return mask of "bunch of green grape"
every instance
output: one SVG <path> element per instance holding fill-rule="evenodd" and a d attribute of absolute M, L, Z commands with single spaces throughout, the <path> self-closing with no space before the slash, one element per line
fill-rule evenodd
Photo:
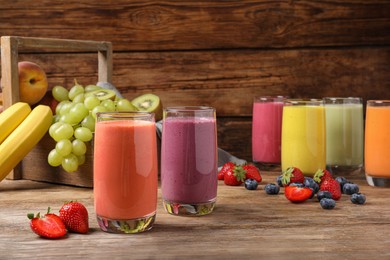
<path fill-rule="evenodd" d="M 53 87 L 52 92 L 53 97 L 59 102 L 56 108 L 53 123 L 49 129 L 49 134 L 56 142 L 55 148 L 51 150 L 48 156 L 48 164 L 54 167 L 61 166 L 67 172 L 74 172 L 78 170 L 78 167 L 84 163 L 86 159 L 87 145 L 85 144 L 92 140 L 95 129 L 96 115 L 98 112 L 115 111 L 132 111 L 136 110 L 129 100 L 115 96 L 113 99 L 109 98 L 105 99 L 89 94 L 94 91 L 101 90 L 101 87 L 94 85 L 89 85 L 85 87 L 77 83 L 69 90 L 61 86 L 57 86 Z"/>

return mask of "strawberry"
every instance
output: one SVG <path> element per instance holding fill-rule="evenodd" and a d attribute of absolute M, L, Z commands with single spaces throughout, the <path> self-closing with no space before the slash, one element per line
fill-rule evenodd
<path fill-rule="evenodd" d="M 246 173 L 242 166 L 238 166 L 236 165 L 231 169 L 225 172 L 224 181 L 225 184 L 231 186 L 238 186 L 242 184 L 245 179 L 245 173 Z"/>
<path fill-rule="evenodd" d="M 290 186 L 286 186 L 285 189 L 285 197 L 292 202 L 296 203 L 303 202 L 305 201 L 311 197 L 313 192 L 312 189 L 306 187 Z"/>
<path fill-rule="evenodd" d="M 224 180 L 225 173 L 228 171 L 232 170 L 235 165 L 236 164 L 232 162 L 228 162 L 224 164 L 221 169 L 218 173 L 218 180 Z"/>
<path fill-rule="evenodd" d="M 60 217 L 54 214 L 50 213 L 50 208 L 49 206 L 47 213 L 42 217 L 41 217 L 39 212 L 35 217 L 33 213 L 29 213 L 27 216 L 30 220 L 31 218 L 30 226 L 33 232 L 42 237 L 49 238 L 59 238 L 65 236 L 67 232 L 66 228 L 63 222 Z"/>
<path fill-rule="evenodd" d="M 320 169 L 314 174 L 313 178 L 317 183 L 321 185 L 322 182 L 328 179 L 333 179 L 333 177 L 331 173 L 327 170 L 326 169 L 324 170 Z"/>
<path fill-rule="evenodd" d="M 60 212 L 60 217 L 69 231 L 72 231 L 78 233 L 84 233 L 82 234 L 88 233 L 89 229 L 88 214 L 88 212 L 84 205 L 78 202 L 71 201 L 69 202 L 64 204 L 61 208 L 59 212 Z"/>
<path fill-rule="evenodd" d="M 242 167 L 246 172 L 245 176 L 245 180 L 247 179 L 251 179 L 256 180 L 259 184 L 262 180 L 262 177 L 261 177 L 259 169 L 256 166 L 252 165 L 248 165 L 250 164 L 242 166 Z"/>
<path fill-rule="evenodd" d="M 329 191 L 332 195 L 332 199 L 337 200 L 339 200 L 341 197 L 341 190 L 339 182 L 334 179 L 327 179 L 323 181 L 320 186 L 320 191 Z"/>
<path fill-rule="evenodd" d="M 297 182 L 298 183 L 303 183 L 304 181 L 304 176 L 302 172 L 299 168 L 295 167 L 289 167 L 287 170 L 282 173 L 282 182 L 283 186 L 287 186 L 291 183 Z"/>

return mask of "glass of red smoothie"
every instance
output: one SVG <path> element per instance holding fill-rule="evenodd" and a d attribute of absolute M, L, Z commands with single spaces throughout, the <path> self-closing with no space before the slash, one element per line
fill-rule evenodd
<path fill-rule="evenodd" d="M 143 112 L 105 112 L 97 114 L 94 144 L 94 203 L 98 224 L 103 231 L 114 233 L 137 233 L 151 229 L 155 219 L 157 204 L 158 176 L 156 130 L 154 114 Z"/>
<path fill-rule="evenodd" d="M 282 96 L 260 96 L 254 98 L 253 107 L 252 130 L 252 161 L 261 169 L 268 169 L 280 166 L 281 160 L 281 135 L 282 123 L 283 105 L 286 97 Z"/>
<path fill-rule="evenodd" d="M 163 125 L 161 147 L 161 185 L 163 204 L 166 211 L 171 214 L 178 215 L 196 216 L 209 214 L 214 210 L 217 194 L 217 162 L 218 158 L 217 147 L 216 110 L 210 107 L 194 106 L 190 107 L 169 107 L 164 109 Z"/>

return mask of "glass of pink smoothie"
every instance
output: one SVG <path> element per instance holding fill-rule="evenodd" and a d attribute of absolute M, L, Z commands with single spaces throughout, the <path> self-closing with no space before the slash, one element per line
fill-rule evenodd
<path fill-rule="evenodd" d="M 162 137 L 161 146 L 161 185 L 163 204 L 166 211 L 171 214 L 176 215 L 183 215 L 196 216 L 210 214 L 213 210 L 215 205 L 217 194 L 217 146 L 216 113 L 214 108 L 208 107 L 172 107 L 164 109 Z"/>
<path fill-rule="evenodd" d="M 264 168 L 266 169 L 280 166 L 281 160 L 281 135 L 282 123 L 283 105 L 286 97 L 280 96 L 262 96 L 254 98 L 253 107 L 252 132 L 252 161 L 260 168 Z"/>
<path fill-rule="evenodd" d="M 154 114 L 143 112 L 105 112 L 97 114 L 97 118 L 94 141 L 94 203 L 98 224 L 103 231 L 114 233 L 137 233 L 151 229 L 155 219 L 157 204 L 158 175 L 157 153 L 156 132 Z"/>

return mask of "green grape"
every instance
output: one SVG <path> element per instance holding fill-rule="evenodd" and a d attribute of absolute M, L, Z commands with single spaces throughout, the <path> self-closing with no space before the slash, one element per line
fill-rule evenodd
<path fill-rule="evenodd" d="M 85 107 L 89 110 L 91 110 L 97 106 L 100 105 L 100 101 L 97 97 L 93 96 L 87 96 L 89 97 L 85 97 L 84 103 Z"/>
<path fill-rule="evenodd" d="M 91 112 L 93 118 L 96 120 L 96 114 L 100 112 L 107 112 L 107 109 L 103 106 L 99 106 L 101 105 L 97 106 L 94 108 L 93 109 Z"/>
<path fill-rule="evenodd" d="M 70 154 L 72 152 L 72 148 L 73 148 L 72 144 L 69 139 L 63 139 L 59 141 L 58 141 L 55 147 L 56 152 L 62 156 L 66 156 Z"/>
<path fill-rule="evenodd" d="M 137 111 L 137 108 L 128 100 L 124 98 L 122 99 L 120 99 L 117 101 L 116 108 L 117 111 Z"/>
<path fill-rule="evenodd" d="M 68 114 L 70 110 L 74 105 L 74 103 L 73 103 L 69 101 L 69 102 L 66 103 L 62 105 L 60 109 L 58 114 L 62 116 L 63 115 Z"/>
<path fill-rule="evenodd" d="M 72 119 L 72 121 L 76 124 L 80 123 L 88 114 L 89 116 L 89 110 L 85 107 L 84 103 L 77 103 L 73 105 L 73 107 L 69 110 L 69 114 L 68 114 Z"/>
<path fill-rule="evenodd" d="M 78 85 L 74 85 L 69 91 L 68 97 L 71 101 L 72 100 L 79 94 L 84 93 L 84 88 L 80 85 L 76 84 Z"/>
<path fill-rule="evenodd" d="M 83 103 L 85 99 L 85 97 L 84 93 L 79 93 L 81 94 L 76 95 L 73 100 L 73 103 Z"/>
<path fill-rule="evenodd" d="M 53 166 L 54 167 L 60 166 L 62 162 L 63 157 L 55 150 L 57 149 L 52 149 L 48 155 L 48 161 L 49 165 Z"/>
<path fill-rule="evenodd" d="M 74 130 L 74 134 L 75 138 L 80 140 L 84 142 L 86 142 L 91 141 L 93 136 L 92 133 L 90 129 L 85 127 L 78 127 L 78 128 Z"/>
<path fill-rule="evenodd" d="M 115 102 L 113 100 L 109 99 L 102 101 L 100 105 L 106 108 L 108 112 L 109 111 L 111 112 L 115 111 L 116 107 Z"/>
<path fill-rule="evenodd" d="M 72 125 L 78 124 L 79 122 L 77 118 L 78 117 L 76 117 L 72 114 L 68 113 L 68 114 L 61 115 L 59 120 L 64 123 Z"/>
<path fill-rule="evenodd" d="M 91 130 L 91 132 L 94 132 L 95 130 L 95 126 L 96 120 L 91 116 L 93 115 L 87 115 L 81 122 L 81 126 L 85 127 Z"/>
<path fill-rule="evenodd" d="M 69 103 L 73 103 L 71 101 L 67 100 L 63 101 L 62 101 L 59 103 L 58 104 L 56 107 L 56 109 L 55 113 L 58 115 L 60 115 L 60 112 L 64 105 Z"/>
<path fill-rule="evenodd" d="M 61 122 L 57 122 L 53 124 L 52 124 L 49 129 L 49 134 L 54 140 L 53 134 L 63 123 Z"/>
<path fill-rule="evenodd" d="M 60 116 L 58 115 L 54 115 L 53 118 L 53 124 L 60 121 Z"/>
<path fill-rule="evenodd" d="M 55 124 L 59 124 L 60 125 L 56 126 L 54 130 L 52 130 L 52 132 L 51 137 L 57 142 L 63 139 L 71 139 L 74 133 L 73 127 L 69 124 L 61 122 L 59 122 L 52 125 L 53 127 Z M 49 129 L 49 133 L 50 135 L 50 131 Z"/>
<path fill-rule="evenodd" d="M 61 164 L 63 169 L 67 172 L 73 172 L 77 171 L 78 167 L 78 160 L 77 156 L 71 153 L 72 154 L 66 155 L 68 156 L 63 157 L 62 163 Z"/>
<path fill-rule="evenodd" d="M 85 88 L 85 92 L 89 92 L 97 90 L 99 90 L 102 88 L 96 85 L 87 85 Z"/>
<path fill-rule="evenodd" d="M 52 94 L 55 100 L 59 101 L 59 102 L 63 101 L 68 100 L 68 95 L 69 91 L 65 88 L 61 86 L 54 86 L 52 90 Z"/>
<path fill-rule="evenodd" d="M 78 164 L 79 166 L 84 164 L 86 160 L 86 157 L 84 153 L 83 155 L 81 155 L 77 156 L 78 160 Z"/>
<path fill-rule="evenodd" d="M 77 156 L 84 155 L 86 153 L 87 149 L 86 144 L 82 141 L 78 139 L 74 139 L 72 143 L 72 153 L 76 155 Z"/>

